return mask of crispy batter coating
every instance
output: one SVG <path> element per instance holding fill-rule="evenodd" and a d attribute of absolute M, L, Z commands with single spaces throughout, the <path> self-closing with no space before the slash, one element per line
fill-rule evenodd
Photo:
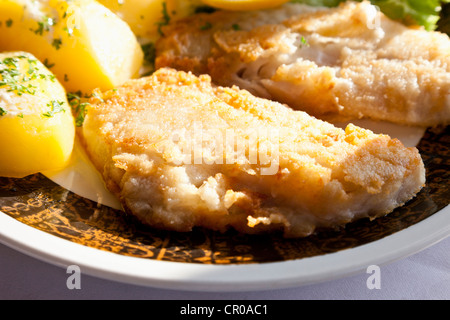
<path fill-rule="evenodd" d="M 215 83 L 225 86 L 236 85 L 258 96 L 275 100 L 323 119 L 363 117 L 409 125 L 428 126 L 450 123 L 450 39 L 446 34 L 409 27 L 389 19 L 367 1 L 359 3 L 349 1 L 336 8 L 321 8 L 289 3 L 278 9 L 242 13 L 221 11 L 211 14 L 199 14 L 177 22 L 164 29 L 165 36 L 157 43 L 156 67 L 170 67 L 199 74 L 210 74 Z"/>
<path fill-rule="evenodd" d="M 103 176 L 107 186 L 120 200 L 126 210 L 153 227 L 179 231 L 189 231 L 198 226 L 223 231 L 232 228 L 245 233 L 281 232 L 285 237 L 300 237 L 309 235 L 319 228 L 337 227 L 364 217 L 373 218 L 387 214 L 413 197 L 425 183 L 424 166 L 416 148 L 406 148 L 397 140 L 351 125 L 344 130 L 273 101 L 256 97 L 243 89 L 213 86 L 208 75 L 199 76 L 163 67 L 149 77 L 129 81 L 117 89 L 99 94 L 92 102 L 82 128 L 82 140 L 91 159 Z"/>

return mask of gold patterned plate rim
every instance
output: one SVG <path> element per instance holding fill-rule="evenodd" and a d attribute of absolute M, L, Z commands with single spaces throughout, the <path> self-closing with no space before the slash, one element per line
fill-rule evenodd
<path fill-rule="evenodd" d="M 226 292 L 235 291 L 249 291 L 288 288 L 328 281 L 363 272 L 371 265 L 381 266 L 418 252 L 450 236 L 450 205 L 431 217 L 417 224 L 377 241 L 354 248 L 304 259 L 258 264 L 229 265 L 195 264 L 171 262 L 131 257 L 91 248 L 68 241 L 30 227 L 6 215 L 0 215 L 0 224 L 5 227 L 0 235 L 0 242 L 37 259 L 65 268 L 74 264 L 80 267 L 83 273 L 103 279 L 135 285 L 177 290 Z"/>
<path fill-rule="evenodd" d="M 449 127 L 429 128 L 418 145 L 427 170 L 427 184 L 417 197 L 388 215 L 373 221 L 363 220 L 349 224 L 345 229 L 325 231 L 304 239 L 283 239 L 277 235 L 267 236 L 242 235 L 231 231 L 224 234 L 200 229 L 189 233 L 178 233 L 155 230 L 141 225 L 119 211 L 79 196 L 60 186 L 41 174 L 34 175 L 21 179 L 0 178 L 0 242 L 34 257 L 56 265 L 65 266 L 76 264 L 87 274 L 112 280 L 135 284 L 176 289 L 225 291 L 233 291 L 282 288 L 323 281 L 363 271 L 371 264 L 381 265 L 417 252 L 441 240 L 450 235 L 450 178 L 450 160 Z"/>

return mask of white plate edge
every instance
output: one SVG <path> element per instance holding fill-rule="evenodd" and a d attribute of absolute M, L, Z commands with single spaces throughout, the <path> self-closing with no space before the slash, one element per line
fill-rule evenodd
<path fill-rule="evenodd" d="M 0 233 L 0 242 L 20 252 L 42 261 L 65 268 L 73 264 L 78 265 L 84 274 L 108 280 L 143 286 L 177 290 L 200 291 L 252 291 L 289 288 L 329 281 L 363 272 L 372 264 L 382 266 L 419 252 L 450 236 L 450 205 L 418 223 L 379 240 L 367 244 L 333 253 L 301 259 L 276 262 L 239 265 L 211 265 L 162 261 L 125 256 L 89 247 L 66 240 L 31 227 L 5 214 L 0 214 L 0 223 L 3 227 Z M 27 239 L 16 237 L 26 235 Z"/>

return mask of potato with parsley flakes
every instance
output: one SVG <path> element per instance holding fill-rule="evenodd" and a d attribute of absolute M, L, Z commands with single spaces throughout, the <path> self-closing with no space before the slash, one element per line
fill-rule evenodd
<path fill-rule="evenodd" d="M 128 24 L 133 31 L 138 37 L 148 39 L 156 39 L 160 34 L 160 28 L 172 20 L 183 17 L 194 13 L 197 7 L 205 5 L 201 0 L 97 0 L 102 4 L 115 13 Z"/>
<path fill-rule="evenodd" d="M 19 50 L 32 53 L 50 69 L 69 92 L 81 91 L 87 93 L 96 88 L 110 89 L 133 77 L 137 76 L 143 61 L 143 53 L 135 36 L 127 24 L 108 9 L 96 1 L 92 0 L 73 0 L 69 1 L 57 0 L 36 1 L 32 0 L 0 0 L 0 51 L 15 51 Z"/>
<path fill-rule="evenodd" d="M 32 54 L 21 52 L 0 53 L 0 176 L 15 177 L 19 178 L 35 173 L 63 168 L 70 158 L 73 149 L 75 136 L 75 125 L 70 106 L 67 101 L 65 90 L 52 73 L 39 61 Z"/>

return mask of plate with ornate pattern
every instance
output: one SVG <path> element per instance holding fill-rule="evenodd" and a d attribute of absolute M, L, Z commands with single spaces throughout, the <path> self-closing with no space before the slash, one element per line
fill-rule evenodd
<path fill-rule="evenodd" d="M 448 127 L 428 128 L 414 144 L 418 147 L 426 167 L 427 184 L 416 197 L 390 214 L 372 221 L 364 219 L 348 224 L 344 229 L 324 231 L 302 239 L 284 239 L 276 235 L 244 235 L 230 230 L 226 234 L 198 228 L 187 234 L 153 229 L 143 225 L 120 210 L 115 199 L 106 192 L 94 192 L 88 188 L 98 179 L 89 167 L 80 170 L 93 176 L 93 180 L 86 180 L 82 173 L 70 170 L 71 181 L 84 180 L 84 187 L 61 183 L 62 176 L 67 180 L 67 173 L 39 173 L 22 179 L 0 178 L 0 242 L 34 257 L 59 266 L 78 265 L 83 273 L 111 280 L 141 285 L 175 289 L 217 291 L 235 291 L 282 288 L 320 282 L 364 271 L 371 264 L 381 265 L 417 252 L 441 240 L 450 235 L 450 156 L 450 136 Z"/>

